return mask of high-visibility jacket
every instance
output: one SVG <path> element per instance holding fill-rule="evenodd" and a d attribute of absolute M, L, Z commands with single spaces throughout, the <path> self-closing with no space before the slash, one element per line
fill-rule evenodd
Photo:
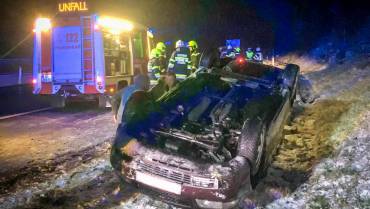
<path fill-rule="evenodd" d="M 252 60 L 254 56 L 254 52 L 252 51 L 246 51 L 246 57 L 248 60 Z"/>
<path fill-rule="evenodd" d="M 263 60 L 262 53 L 260 52 L 256 52 L 254 56 L 253 57 L 254 60 L 258 62 L 262 62 Z"/>
<path fill-rule="evenodd" d="M 231 58 L 235 58 L 236 54 L 233 48 L 229 49 L 227 49 L 226 56 L 227 57 Z"/>
<path fill-rule="evenodd" d="M 198 69 L 199 65 L 200 57 L 200 53 L 198 51 L 194 50 L 191 54 L 191 60 L 192 68 L 192 72 L 194 72 Z"/>
<path fill-rule="evenodd" d="M 161 71 L 161 59 L 159 51 L 155 49 L 154 48 L 151 52 L 149 61 L 148 62 L 148 75 L 150 79 L 150 84 L 153 85 L 157 84 L 157 80 L 159 79 Z"/>
<path fill-rule="evenodd" d="M 169 61 L 168 70 L 170 72 L 174 72 L 176 75 L 177 80 L 183 80 L 188 76 L 190 75 L 192 67 L 191 60 L 190 52 L 189 48 L 185 47 L 179 47 L 173 52 Z"/>

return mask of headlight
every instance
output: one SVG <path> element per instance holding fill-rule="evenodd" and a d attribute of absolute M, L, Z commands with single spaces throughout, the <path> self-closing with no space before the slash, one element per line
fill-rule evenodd
<path fill-rule="evenodd" d="M 232 208 L 236 206 L 238 202 L 238 200 L 234 200 L 229 202 L 221 202 L 205 200 L 196 199 L 196 202 L 199 207 L 202 208 L 216 209 L 223 208 L 227 209 L 228 208 Z"/>
<path fill-rule="evenodd" d="M 216 178 L 210 178 L 198 177 L 192 176 L 191 179 L 191 185 L 195 187 L 207 188 L 218 189 L 219 185 L 218 184 L 218 179 Z"/>

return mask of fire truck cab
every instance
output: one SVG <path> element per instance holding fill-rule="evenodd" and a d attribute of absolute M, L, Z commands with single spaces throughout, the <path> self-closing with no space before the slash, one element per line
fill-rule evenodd
<path fill-rule="evenodd" d="M 55 17 L 51 19 L 47 18 L 38 18 L 35 23 L 34 34 L 33 77 L 34 94 L 46 95 L 51 96 L 53 106 L 60 107 L 64 107 L 66 99 L 80 98 L 99 101 L 99 106 L 104 107 L 107 105 L 108 97 L 116 92 L 118 84 L 130 84 L 134 75 L 147 73 L 147 63 L 152 45 L 153 36 L 145 26 L 131 22 L 127 20 L 94 14 L 86 13 L 87 7 L 86 2 L 73 4 L 69 3 L 64 5 L 59 4 L 59 14 Z M 82 8 L 83 12 L 75 11 Z M 70 9 L 74 12 L 69 13 Z"/>

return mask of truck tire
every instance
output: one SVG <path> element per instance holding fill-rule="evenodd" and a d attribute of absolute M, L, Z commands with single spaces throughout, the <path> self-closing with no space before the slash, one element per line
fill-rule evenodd
<path fill-rule="evenodd" d="M 104 95 L 99 95 L 98 98 L 98 107 L 101 108 L 106 108 L 107 106 L 107 102 L 108 100 L 106 96 Z"/>
<path fill-rule="evenodd" d="M 52 107 L 57 108 L 64 108 L 66 105 L 66 98 L 62 96 L 52 96 L 50 100 L 52 101 L 50 102 Z"/>

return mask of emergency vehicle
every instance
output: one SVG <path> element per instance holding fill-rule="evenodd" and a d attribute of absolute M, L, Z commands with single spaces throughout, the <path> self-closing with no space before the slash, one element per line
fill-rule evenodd
<path fill-rule="evenodd" d="M 59 3 L 57 15 L 53 18 L 38 18 L 35 22 L 34 32 L 33 77 L 34 94 L 46 95 L 51 96 L 53 106 L 63 107 L 67 98 L 78 98 L 99 100 L 99 107 L 105 107 L 109 96 L 115 93 L 118 83 L 123 82 L 130 84 L 133 76 L 140 73 L 146 74 L 147 70 L 147 63 L 152 44 L 153 35 L 148 30 L 145 26 L 128 21 L 128 20 L 90 13 L 86 1 L 76 2 Z"/>

